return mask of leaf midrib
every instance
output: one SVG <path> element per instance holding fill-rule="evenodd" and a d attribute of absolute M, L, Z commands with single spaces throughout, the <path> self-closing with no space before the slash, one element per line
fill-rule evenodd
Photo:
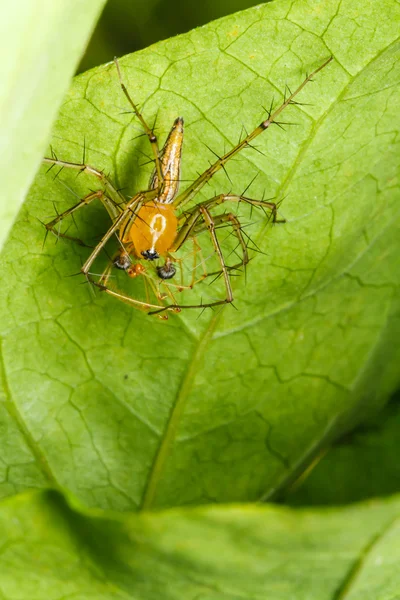
<path fill-rule="evenodd" d="M 153 505 L 156 498 L 157 487 L 159 482 L 172 444 L 174 439 L 184 411 L 186 403 L 190 393 L 193 381 L 199 369 L 204 350 L 212 336 L 220 318 L 221 312 L 220 312 L 212 318 L 196 346 L 184 375 L 173 406 L 170 412 L 164 435 L 161 440 L 152 465 L 143 497 L 141 506 L 141 510 L 149 509 Z"/>
<path fill-rule="evenodd" d="M 354 586 L 367 561 L 374 550 L 386 536 L 399 520 L 398 517 L 394 517 L 380 532 L 373 536 L 362 550 L 360 550 L 360 555 L 353 565 L 350 569 L 342 584 L 332 599 L 333 600 L 346 600 L 351 597 L 351 593 Z"/>

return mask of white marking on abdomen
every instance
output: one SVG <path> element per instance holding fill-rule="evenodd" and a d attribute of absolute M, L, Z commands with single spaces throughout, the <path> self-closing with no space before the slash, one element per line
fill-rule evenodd
<path fill-rule="evenodd" d="M 157 241 L 164 232 L 166 228 L 167 221 L 165 216 L 159 213 L 158 213 L 153 216 L 149 226 L 152 237 L 152 246 L 150 250 L 154 252 L 155 250 L 155 246 Z M 156 229 L 157 221 L 161 221 L 160 225 L 161 225 L 159 229 Z"/>

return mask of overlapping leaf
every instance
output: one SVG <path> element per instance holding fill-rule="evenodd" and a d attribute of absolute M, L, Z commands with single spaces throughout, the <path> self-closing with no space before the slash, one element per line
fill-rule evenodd
<path fill-rule="evenodd" d="M 2 183 L 2 196 L 0 200 L 0 249 L 5 239 L 31 184 L 44 150 L 51 126 L 80 56 L 84 45 L 94 27 L 105 0 L 90 0 L 83 3 L 79 0 L 35 0 L 21 0 L 17 3 L 3 3 L 0 9 L 2 64 L 1 97 L 0 101 L 1 145 L 0 178 Z"/>
<path fill-rule="evenodd" d="M 400 502 L 398 498 L 336 510 L 297 510 L 256 506 L 180 509 L 152 514 L 118 516 L 72 510 L 59 495 L 49 492 L 37 492 L 4 501 L 0 506 L 0 529 L 1 555 L 0 586 L 4 600 L 19 599 L 68 598 L 106 600 L 116 599 L 153 600 L 177 600 L 183 598 L 187 600 L 261 600 L 267 597 L 276 600 L 358 600 L 395 598 L 399 589 L 399 524 Z"/>

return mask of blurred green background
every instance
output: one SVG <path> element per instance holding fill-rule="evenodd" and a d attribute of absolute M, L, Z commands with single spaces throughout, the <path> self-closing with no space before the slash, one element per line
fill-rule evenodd
<path fill-rule="evenodd" d="M 78 73 L 85 71 L 100 64 L 111 61 L 116 56 L 121 56 L 136 51 L 160 40 L 185 32 L 231 13 L 242 10 L 261 3 L 253 0 L 203 0 L 199 1 L 191 0 L 109 0 L 99 21 L 78 69 Z"/>

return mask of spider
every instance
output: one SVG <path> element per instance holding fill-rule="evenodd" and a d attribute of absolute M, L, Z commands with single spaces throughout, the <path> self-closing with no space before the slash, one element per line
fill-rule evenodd
<path fill-rule="evenodd" d="M 267 118 L 227 153 L 220 157 L 183 192 L 179 193 L 180 172 L 184 125 L 182 116 L 176 119 L 161 151 L 155 133 L 148 125 L 129 93 L 123 81 L 118 60 L 114 60 L 122 91 L 142 126 L 150 144 L 155 166 L 149 182 L 149 189 L 138 193 L 131 198 L 125 198 L 102 171 L 92 167 L 84 161 L 76 163 L 59 160 L 53 151 L 51 157 L 44 158 L 45 163 L 90 174 L 101 182 L 103 188 L 89 193 L 76 204 L 45 225 L 47 231 L 83 243 L 78 239 L 59 232 L 57 225 L 65 218 L 95 200 L 100 200 L 111 218 L 112 225 L 93 249 L 81 269 L 89 282 L 108 294 L 149 314 L 156 314 L 166 320 L 169 311 L 178 312 L 184 308 L 211 308 L 232 303 L 233 296 L 230 278 L 233 271 L 246 266 L 249 261 L 248 249 L 239 218 L 231 212 L 214 215 L 215 209 L 226 203 L 235 204 L 243 203 L 267 211 L 273 222 L 285 221 L 277 217 L 278 205 L 271 201 L 254 199 L 241 195 L 223 193 L 183 210 L 204 185 L 231 159 L 274 123 L 279 125 L 277 118 L 289 104 L 297 104 L 294 99 L 310 80 L 331 61 L 332 56 L 309 75 L 294 92 L 285 97 L 283 103 L 274 111 L 270 110 Z M 179 304 L 175 299 L 170 286 L 177 272 L 177 263 L 181 269 L 181 284 L 173 284 L 177 290 L 191 289 L 199 282 L 212 275 L 223 278 L 225 297 L 199 304 Z M 144 277 L 157 300 L 152 302 L 146 290 L 146 299 L 142 300 L 125 294 L 108 286 L 110 274 L 114 268 L 122 270 L 131 278 Z M 227 266 L 216 231 L 220 227 L 229 227 L 236 238 L 241 251 L 239 264 Z M 118 240 L 119 248 L 98 280 L 94 280 L 91 268 L 98 255 L 114 235 Z M 181 261 L 176 254 L 188 241 L 192 240 L 194 260 L 192 281 L 184 286 Z M 208 274 L 197 238 L 199 234 L 207 231 L 209 235 L 214 255 L 218 263 L 217 271 Z M 203 273 L 196 279 L 195 274 L 200 254 Z"/>

